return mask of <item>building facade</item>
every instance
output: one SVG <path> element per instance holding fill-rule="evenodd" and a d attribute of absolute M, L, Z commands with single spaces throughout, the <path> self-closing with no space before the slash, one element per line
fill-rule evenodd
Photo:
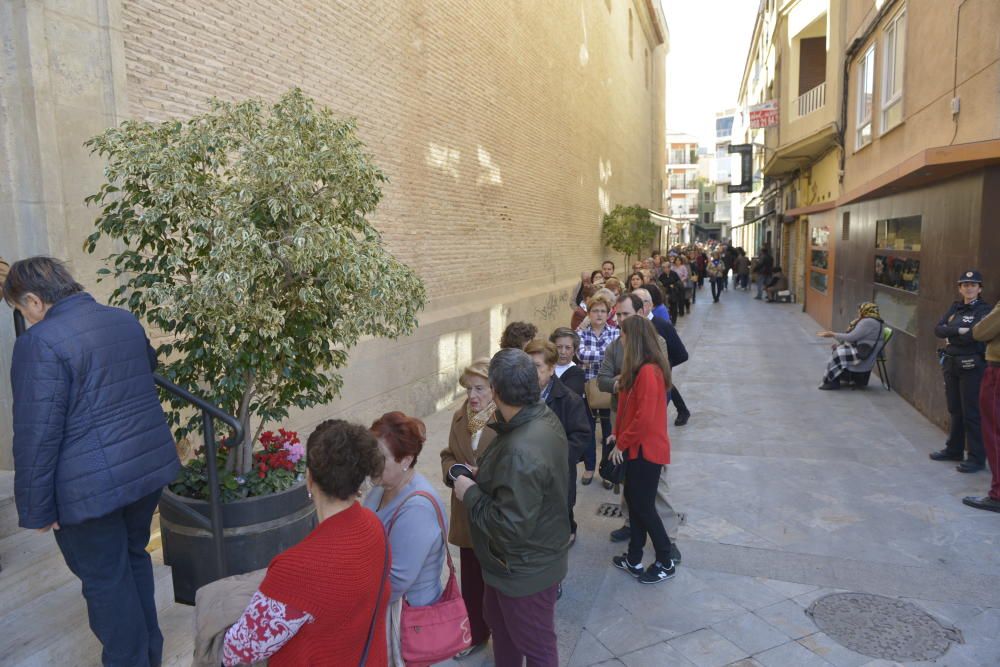
<path fill-rule="evenodd" d="M 732 193 L 728 192 L 732 177 L 732 155 L 728 152 L 732 142 L 735 110 L 730 109 L 716 114 L 715 129 L 714 166 L 711 177 L 714 186 L 715 220 L 719 227 L 720 239 L 730 239 L 732 226 L 741 222 L 742 209 L 740 205 L 740 193 Z M 739 216 L 733 217 L 738 212 Z"/>
<path fill-rule="evenodd" d="M 571 285 L 581 269 L 597 266 L 606 253 L 599 241 L 600 218 L 618 203 L 659 208 L 664 187 L 666 22 L 658 0 L 540 3 L 446 0 L 340 4 L 314 0 L 100 0 L 72 3 L 51 0 L 16 0 L 0 4 L 0 32 L 5 46 L 0 87 L 0 252 L 9 260 L 45 253 L 66 259 L 76 277 L 101 298 L 111 287 L 94 283 L 101 256 L 80 251 L 98 213 L 83 204 L 103 180 L 102 163 L 83 148 L 83 141 L 127 119 L 178 120 L 207 109 L 207 99 L 275 98 L 294 85 L 340 115 L 356 117 L 360 135 L 389 179 L 375 221 L 391 251 L 416 270 L 426 284 L 430 300 L 414 336 L 398 341 L 366 341 L 352 352 L 341 397 L 332 405 L 295 414 L 288 425 L 308 432 L 318 421 L 336 414 L 365 423 L 390 408 L 421 416 L 447 405 L 458 396 L 457 376 L 469 361 L 492 352 L 507 321 L 530 320 L 542 330 L 568 322 Z M 13 336 L 9 313 L 0 322 L 0 467 L 10 466 L 9 362 Z M 554 253 L 551 238 L 572 239 Z"/>
<path fill-rule="evenodd" d="M 694 242 L 696 232 L 694 225 L 699 221 L 699 192 L 698 139 L 692 135 L 681 133 L 667 133 L 666 138 L 665 193 L 665 212 L 672 220 L 669 244 Z"/>
<path fill-rule="evenodd" d="M 743 135 L 755 145 L 755 163 L 762 164 L 763 183 L 757 200 L 764 204 L 766 229 L 806 311 L 824 328 L 842 330 L 854 316 L 859 302 L 874 301 L 895 333 L 887 352 L 893 388 L 936 422 L 945 423 L 947 415 L 932 327 L 957 296 L 955 281 L 962 271 L 975 267 L 985 272 L 985 298 L 1000 299 L 1000 273 L 995 259 L 1000 251 L 1000 228 L 995 207 L 1000 179 L 1000 47 L 996 37 L 1000 6 L 995 0 L 944 0 L 935 3 L 912 0 L 762 0 L 741 90 L 741 113 L 760 101 L 775 100 L 779 105 L 778 125 Z M 753 84 L 758 61 L 764 63 L 764 84 Z"/>

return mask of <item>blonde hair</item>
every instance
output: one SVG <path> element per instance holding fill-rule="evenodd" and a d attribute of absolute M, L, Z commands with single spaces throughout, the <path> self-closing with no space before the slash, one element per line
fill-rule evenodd
<path fill-rule="evenodd" d="M 488 381 L 489 377 L 488 373 L 490 360 L 487 356 L 474 361 L 464 369 L 459 379 L 459 384 L 464 388 L 468 388 L 467 376 L 476 376 Z"/>
<path fill-rule="evenodd" d="M 595 305 L 604 305 L 608 312 L 610 313 L 612 309 L 612 302 L 606 295 L 602 293 L 605 290 L 601 290 L 587 301 L 587 307 L 588 311 L 592 310 Z"/>

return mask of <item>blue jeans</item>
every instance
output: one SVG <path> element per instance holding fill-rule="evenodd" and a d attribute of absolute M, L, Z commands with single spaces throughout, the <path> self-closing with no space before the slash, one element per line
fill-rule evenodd
<path fill-rule="evenodd" d="M 74 525 L 64 526 L 55 532 L 56 541 L 70 570 L 81 579 L 83 594 L 87 603 L 89 626 L 103 646 L 102 663 L 105 667 L 157 667 L 162 660 L 163 637 L 158 626 L 154 593 L 154 580 L 150 556 L 145 550 L 149 540 L 151 519 L 162 492 L 157 491 L 109 514 Z"/>

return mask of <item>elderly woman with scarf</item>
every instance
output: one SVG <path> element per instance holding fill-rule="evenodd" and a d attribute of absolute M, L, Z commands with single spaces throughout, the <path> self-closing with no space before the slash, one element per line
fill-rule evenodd
<path fill-rule="evenodd" d="M 849 366 L 865 359 L 871 354 L 883 332 L 883 324 L 877 304 L 866 302 L 859 306 L 858 316 L 851 321 L 845 333 L 822 331 L 816 334 L 821 337 L 837 339 L 838 344 L 832 346 L 833 354 L 819 390 L 835 390 L 840 388 L 840 376 Z"/>
<path fill-rule="evenodd" d="M 490 358 L 483 358 L 475 361 L 463 371 L 458 383 L 466 390 L 467 400 L 454 413 L 447 447 L 441 451 L 441 462 L 445 485 L 453 486 L 447 471 L 455 464 L 464 464 L 476 471 L 479 458 L 496 437 L 496 433 L 485 425 L 492 420 L 496 408 L 488 376 Z M 448 542 L 460 548 L 461 578 L 461 587 L 470 622 L 471 646 L 456 657 L 465 657 L 484 647 L 491 635 L 483 615 L 484 584 L 481 567 L 473 549 L 468 514 L 452 491 Z"/>

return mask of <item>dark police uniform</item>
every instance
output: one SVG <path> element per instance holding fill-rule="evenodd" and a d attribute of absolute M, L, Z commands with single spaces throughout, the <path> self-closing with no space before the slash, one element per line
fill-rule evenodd
<path fill-rule="evenodd" d="M 944 450 L 930 454 L 932 459 L 962 461 L 967 448 L 968 454 L 966 461 L 958 466 L 960 472 L 974 472 L 985 467 L 985 457 L 980 425 L 979 400 L 980 385 L 986 368 L 984 344 L 974 340 L 970 329 L 991 311 L 993 307 L 980 298 L 970 303 L 956 300 L 935 327 L 935 336 L 947 339 L 947 346 L 939 351 L 951 424 L 949 436 Z M 983 283 L 980 272 L 971 270 L 962 274 L 958 281 Z M 964 335 L 959 333 L 960 327 L 969 329 Z"/>

